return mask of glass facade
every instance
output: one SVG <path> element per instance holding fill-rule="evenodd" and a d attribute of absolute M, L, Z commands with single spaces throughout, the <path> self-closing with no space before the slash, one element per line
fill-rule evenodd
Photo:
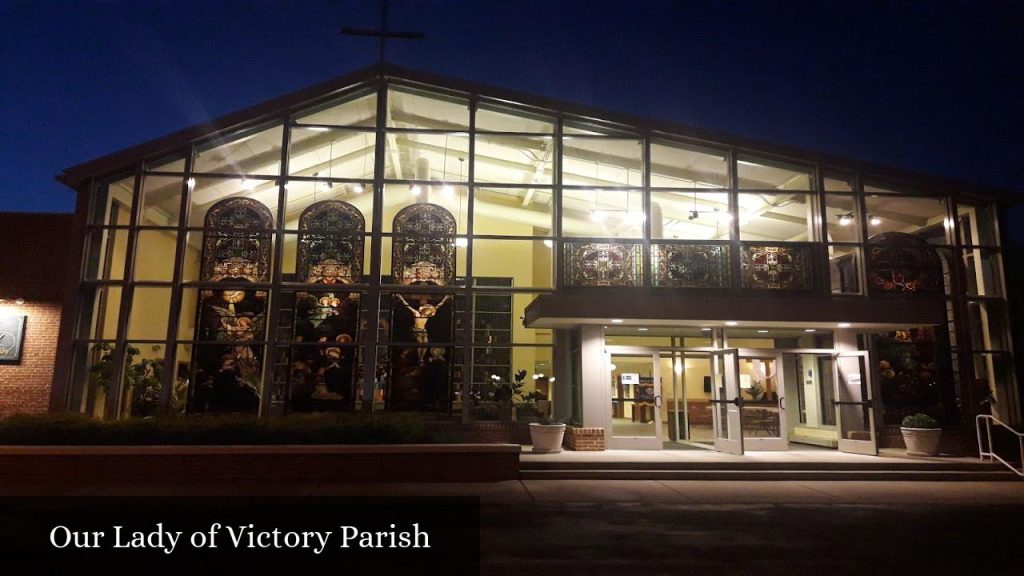
<path fill-rule="evenodd" d="M 102 418 L 140 416 L 164 412 L 239 412 L 273 414 L 313 410 L 431 410 L 450 414 L 484 412 L 498 384 L 511 381 L 515 372 L 552 373 L 553 330 L 524 328 L 525 309 L 538 294 L 626 289 L 649 298 L 668 290 L 742 297 L 945 298 L 949 317 L 940 341 L 948 340 L 961 401 L 967 384 L 992 395 L 1007 394 L 1010 350 L 995 210 L 991 202 L 958 190 L 906 188 L 810 161 L 578 117 L 570 113 L 392 80 L 357 86 L 187 145 L 107 178 L 90 181 L 85 255 L 80 292 L 70 407 Z M 528 377 L 526 389 L 548 393 Z"/>

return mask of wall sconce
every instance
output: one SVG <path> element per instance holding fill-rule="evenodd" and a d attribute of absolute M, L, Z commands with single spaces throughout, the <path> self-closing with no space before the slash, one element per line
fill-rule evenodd
<path fill-rule="evenodd" d="M 844 214 L 838 216 L 838 221 L 839 225 L 843 226 L 847 226 L 853 223 L 854 219 L 854 215 L 852 212 Z"/>

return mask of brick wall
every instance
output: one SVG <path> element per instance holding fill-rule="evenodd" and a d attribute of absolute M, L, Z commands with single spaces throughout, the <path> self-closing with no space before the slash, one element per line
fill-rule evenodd
<path fill-rule="evenodd" d="M 603 428 L 597 427 L 575 427 L 569 426 L 566 430 L 564 441 L 564 445 L 567 449 L 577 451 L 606 451 L 605 433 Z"/>
<path fill-rule="evenodd" d="M 30 301 L 23 306 L 7 305 L 0 307 L 0 316 L 27 316 L 21 361 L 17 364 L 0 364 L 0 419 L 15 413 L 45 413 L 48 409 L 50 390 L 53 375 L 61 312 L 61 306 L 56 303 L 34 303 Z"/>

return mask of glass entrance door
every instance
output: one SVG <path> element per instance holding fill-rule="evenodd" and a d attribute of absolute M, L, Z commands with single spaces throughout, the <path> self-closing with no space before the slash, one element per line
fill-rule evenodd
<path fill-rule="evenodd" d="M 739 374 L 739 352 L 735 349 L 725 349 L 710 352 L 712 375 L 712 397 L 710 401 L 712 409 L 715 450 L 738 455 L 742 455 L 744 451 L 743 418 L 742 406 L 743 400 L 740 393 Z"/>
<path fill-rule="evenodd" d="M 770 350 L 739 349 L 739 393 L 741 398 L 742 428 L 745 450 L 779 450 L 783 451 L 788 449 L 788 426 L 783 371 L 783 362 L 781 352 Z"/>
<path fill-rule="evenodd" d="M 630 354 L 612 352 L 609 357 L 611 415 L 611 436 L 610 449 L 662 449 L 662 434 L 661 409 L 662 401 L 660 359 L 658 353 Z"/>
<path fill-rule="evenodd" d="M 836 412 L 839 432 L 838 449 L 845 452 L 874 455 L 878 454 L 872 406 L 869 355 L 867 351 L 840 353 L 836 355 L 835 368 L 835 398 L 833 402 Z"/>

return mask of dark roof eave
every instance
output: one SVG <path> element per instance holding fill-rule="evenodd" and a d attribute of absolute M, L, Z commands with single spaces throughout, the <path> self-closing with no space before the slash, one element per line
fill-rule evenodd
<path fill-rule="evenodd" d="M 346 87 L 380 78 L 386 78 L 445 89 L 457 92 L 479 94 L 489 99 L 504 100 L 561 113 L 565 115 L 623 125 L 623 128 L 700 142 L 712 147 L 732 147 L 744 152 L 802 163 L 815 163 L 839 172 L 859 172 L 869 177 L 909 187 L 926 186 L 930 191 L 952 189 L 985 196 L 1005 204 L 1024 201 L 1024 190 L 986 186 L 931 174 L 717 132 L 682 124 L 657 120 L 539 96 L 405 68 L 388 64 L 361 69 L 221 117 L 206 123 L 184 129 L 67 169 L 56 177 L 57 181 L 77 190 L 86 180 L 126 169 L 139 159 L 156 157 L 176 151 L 188 143 L 231 128 L 256 123 L 260 118 L 278 115 L 282 110 L 299 106 Z"/>

